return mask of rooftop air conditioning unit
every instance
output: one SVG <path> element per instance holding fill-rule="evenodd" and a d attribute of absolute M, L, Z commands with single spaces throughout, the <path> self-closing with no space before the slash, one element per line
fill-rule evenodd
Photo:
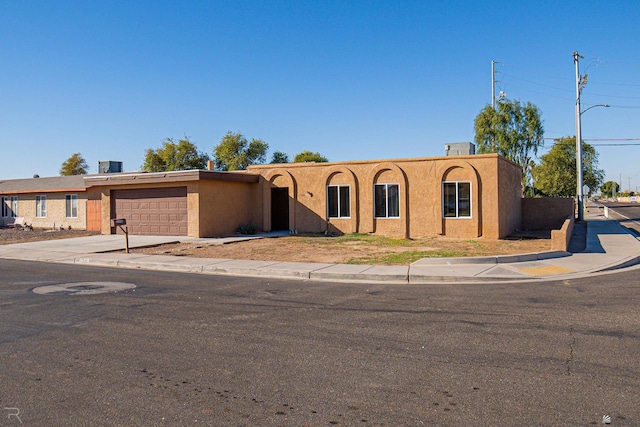
<path fill-rule="evenodd" d="M 463 142 L 459 143 L 450 143 L 445 145 L 445 156 L 466 156 L 475 154 L 475 145 L 470 142 Z"/>
<path fill-rule="evenodd" d="M 98 168 L 98 174 L 111 173 L 118 173 L 123 172 L 123 162 L 119 161 L 99 161 Z"/>

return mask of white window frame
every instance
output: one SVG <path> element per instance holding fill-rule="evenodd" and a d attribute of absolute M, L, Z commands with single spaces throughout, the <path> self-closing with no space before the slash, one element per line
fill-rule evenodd
<path fill-rule="evenodd" d="M 77 194 L 69 194 L 65 196 L 65 218 L 78 218 L 78 198 Z"/>
<path fill-rule="evenodd" d="M 373 202 L 374 218 L 379 219 L 395 219 L 400 218 L 401 209 L 400 184 L 398 183 L 375 183 L 373 190 Z M 383 216 L 377 214 L 376 204 L 377 198 L 376 187 L 383 186 L 385 187 L 385 201 L 384 199 L 385 207 L 385 215 Z M 390 215 L 389 212 L 390 199 L 389 192 L 389 187 L 397 187 L 397 215 Z"/>
<path fill-rule="evenodd" d="M 472 185 L 471 181 L 446 181 L 442 183 L 442 210 L 443 218 L 448 219 L 467 219 L 472 218 L 473 214 L 472 203 Z M 447 215 L 447 210 L 445 204 L 447 202 L 446 197 L 445 185 L 455 185 L 455 215 Z M 460 215 L 460 206 L 463 201 L 461 200 L 460 195 L 460 184 L 468 184 L 469 188 L 468 209 L 469 215 Z"/>
<path fill-rule="evenodd" d="M 36 195 L 36 218 L 46 218 L 47 216 L 47 199 L 46 195 Z"/>
<path fill-rule="evenodd" d="M 11 217 L 14 218 L 18 216 L 18 205 L 19 207 L 18 200 L 18 196 L 11 196 Z"/>
<path fill-rule="evenodd" d="M 351 193 L 349 185 L 327 185 L 327 218 L 346 219 L 351 218 Z M 331 188 L 336 188 L 337 194 L 337 215 L 332 216 L 330 213 L 331 212 L 330 199 L 329 193 Z M 341 191 L 346 188 L 348 192 L 347 202 L 348 206 L 345 208 L 342 203 Z M 344 213 L 345 210 L 349 210 L 347 214 Z"/>

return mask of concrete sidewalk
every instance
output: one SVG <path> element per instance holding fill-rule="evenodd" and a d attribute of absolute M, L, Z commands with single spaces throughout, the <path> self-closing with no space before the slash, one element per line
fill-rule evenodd
<path fill-rule="evenodd" d="M 586 249 L 578 253 L 558 251 L 504 256 L 460 258 L 427 258 L 406 266 L 357 265 L 215 259 L 111 252 L 124 249 L 124 237 L 120 235 L 105 235 L 4 245 L 0 245 L 0 258 L 124 268 L 133 268 L 206 274 L 354 282 L 417 283 L 512 281 L 533 281 L 578 278 L 595 273 L 633 265 L 640 262 L 640 241 L 617 222 L 605 218 L 601 210 L 592 207 L 585 216 L 586 226 Z M 220 239 L 203 239 L 169 236 L 129 236 L 129 247 L 149 246 L 179 241 L 184 242 L 215 241 L 221 244 L 233 241 L 274 236 L 268 234 L 263 236 L 235 237 Z"/>

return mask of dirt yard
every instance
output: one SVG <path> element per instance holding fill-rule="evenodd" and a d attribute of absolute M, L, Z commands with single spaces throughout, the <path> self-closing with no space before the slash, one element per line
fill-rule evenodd
<path fill-rule="evenodd" d="M 456 257 L 516 254 L 550 250 L 550 239 L 493 240 L 480 238 L 474 239 L 455 239 L 440 237 L 410 240 L 404 239 L 393 239 L 363 235 L 351 235 L 336 237 L 298 235 L 259 239 L 222 245 L 209 245 L 205 243 L 164 245 L 156 247 L 132 250 L 132 252 L 193 257 L 301 262 L 336 263 L 392 265 L 407 265 L 419 259 L 430 257 Z"/>
<path fill-rule="evenodd" d="M 57 239 L 73 237 L 78 237 L 101 234 L 98 232 L 93 232 L 81 230 L 70 230 L 66 229 L 62 230 L 42 229 L 28 229 L 0 228 L 0 244 L 8 244 Z"/>
<path fill-rule="evenodd" d="M 391 265 L 407 265 L 421 258 L 434 257 L 458 257 L 515 254 L 550 250 L 550 238 L 522 238 L 503 240 L 496 240 L 480 238 L 472 239 L 456 239 L 441 237 L 435 237 L 419 239 L 393 239 L 362 234 L 329 237 L 322 235 L 300 235 L 258 239 L 222 245 L 216 245 L 204 243 L 180 243 L 147 248 L 131 249 L 132 253 L 143 253 L 193 257 L 301 262 L 368 264 Z M 94 235 L 100 233 L 77 230 L 12 229 L 5 228 L 0 230 L 0 244 L 6 244 Z"/>

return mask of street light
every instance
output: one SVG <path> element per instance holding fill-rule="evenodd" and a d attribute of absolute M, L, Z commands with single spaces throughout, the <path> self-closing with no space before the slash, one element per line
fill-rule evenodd
<path fill-rule="evenodd" d="M 576 104 L 575 108 L 576 124 L 576 161 L 577 185 L 578 221 L 584 221 L 584 199 L 583 182 L 582 147 L 581 124 L 581 118 L 582 114 L 591 109 L 599 106 L 606 107 L 610 107 L 610 104 L 599 104 L 593 105 L 581 112 L 580 99 L 581 92 L 587 82 L 587 75 L 581 76 L 579 73 L 579 58 L 584 58 L 576 52 L 573 52 L 576 76 Z"/>
<path fill-rule="evenodd" d="M 593 108 L 598 107 L 610 107 L 610 105 L 608 104 L 597 104 L 589 107 L 582 111 L 581 112 L 580 114 L 582 115 L 583 114 L 587 111 Z"/>

